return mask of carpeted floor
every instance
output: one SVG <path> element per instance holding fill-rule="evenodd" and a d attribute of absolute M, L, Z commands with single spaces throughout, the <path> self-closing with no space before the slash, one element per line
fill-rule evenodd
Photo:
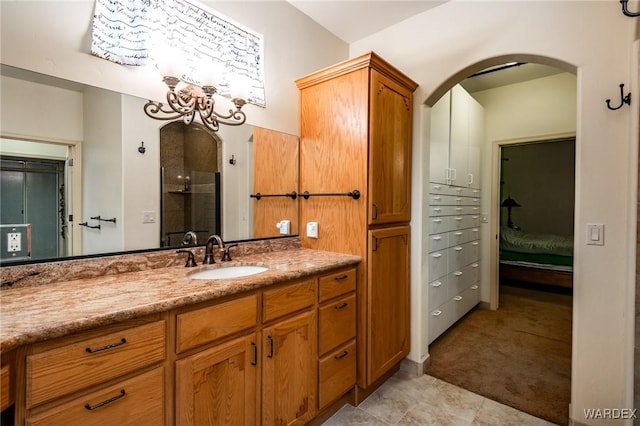
<path fill-rule="evenodd" d="M 500 286 L 500 308 L 495 311 L 476 308 L 429 346 L 430 364 L 425 373 L 530 414 L 561 425 L 568 425 L 570 396 L 572 295 L 542 291 L 529 287 Z"/>

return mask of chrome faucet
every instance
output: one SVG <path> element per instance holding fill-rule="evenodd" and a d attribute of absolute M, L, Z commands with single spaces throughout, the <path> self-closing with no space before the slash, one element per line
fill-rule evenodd
<path fill-rule="evenodd" d="M 204 261 L 203 259 L 203 264 L 211 264 L 215 263 L 215 261 L 213 249 L 214 243 L 218 246 L 220 251 L 223 252 L 225 251 L 225 246 L 223 241 L 220 236 L 214 234 L 209 237 L 206 243 Z"/>

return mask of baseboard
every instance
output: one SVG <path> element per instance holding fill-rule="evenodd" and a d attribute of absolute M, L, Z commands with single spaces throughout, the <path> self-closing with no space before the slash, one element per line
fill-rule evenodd
<path fill-rule="evenodd" d="M 489 310 L 490 308 L 490 304 L 489 302 L 481 301 L 477 305 L 479 309 L 484 309 Z"/>
<path fill-rule="evenodd" d="M 401 361 L 400 366 L 400 371 L 412 377 L 418 377 L 425 374 L 426 370 L 430 363 L 430 356 L 422 362 L 417 362 L 406 358 Z"/>

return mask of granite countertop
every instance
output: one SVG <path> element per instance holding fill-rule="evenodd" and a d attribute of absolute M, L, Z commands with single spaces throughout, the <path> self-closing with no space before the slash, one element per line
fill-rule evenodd
<path fill-rule="evenodd" d="M 0 351 L 5 352 L 22 345 L 41 341 L 150 314 L 167 311 L 175 308 L 256 289 L 280 282 L 309 276 L 345 266 L 355 265 L 362 259 L 358 256 L 300 248 L 296 249 L 243 256 L 228 262 L 190 268 L 175 266 L 131 272 L 3 290 L 0 294 Z M 259 274 L 239 278 L 211 280 L 189 279 L 187 273 L 206 268 L 254 264 L 268 266 L 268 270 Z"/>

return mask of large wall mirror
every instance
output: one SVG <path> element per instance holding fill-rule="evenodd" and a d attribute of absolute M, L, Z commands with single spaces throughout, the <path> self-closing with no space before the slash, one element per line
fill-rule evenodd
<path fill-rule="evenodd" d="M 244 124 L 240 126 L 222 126 L 218 132 L 212 132 L 196 122 L 186 126 L 182 121 L 165 122 L 149 119 L 142 110 L 147 100 L 20 69 L 1 65 L 0 178 L 0 227 L 2 231 L 2 264 L 178 246 L 204 243 L 210 234 L 219 234 L 227 242 L 298 235 L 298 198 L 290 195 L 298 191 L 298 136 Z M 9 233 L 31 238 L 20 242 L 20 251 L 6 245 Z"/>

